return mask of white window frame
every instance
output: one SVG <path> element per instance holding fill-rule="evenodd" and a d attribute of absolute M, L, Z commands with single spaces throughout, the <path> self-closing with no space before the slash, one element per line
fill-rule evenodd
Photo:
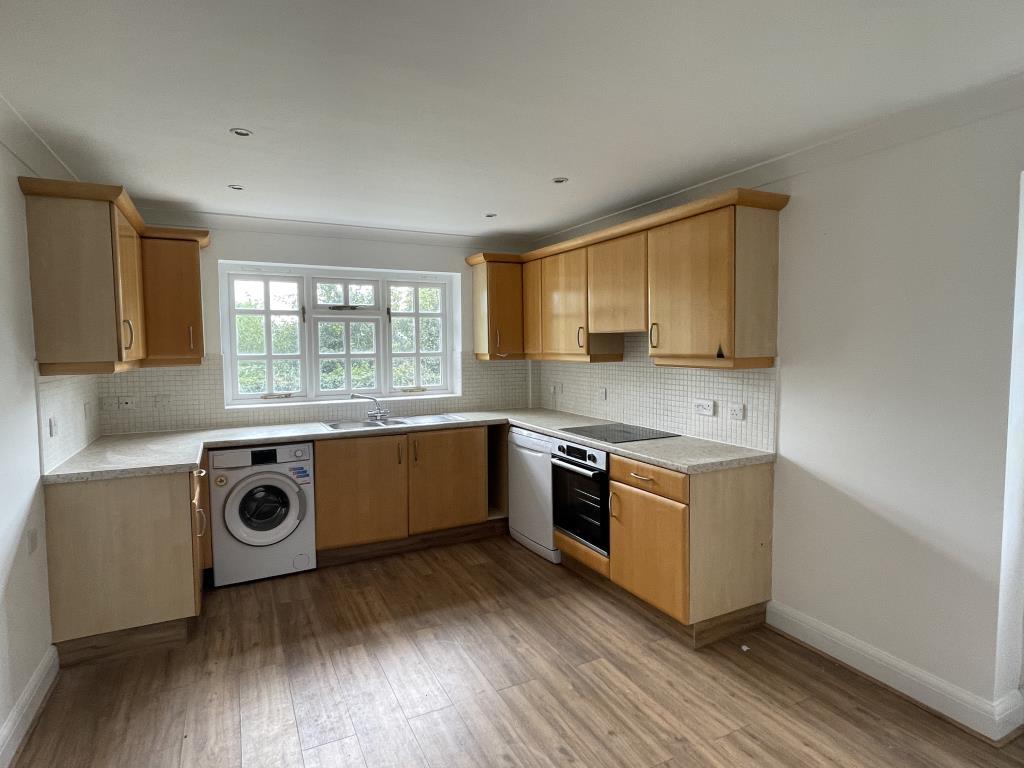
<path fill-rule="evenodd" d="M 385 399 L 455 396 L 461 395 L 461 275 L 457 273 L 419 272 L 227 261 L 219 262 L 220 289 L 221 349 L 224 359 L 224 390 L 226 407 L 241 407 L 338 402 L 347 401 L 352 391 Z M 300 290 L 300 355 L 287 357 L 300 359 L 302 391 L 283 396 L 279 394 L 243 394 L 238 391 L 238 362 L 250 359 L 267 359 L 269 388 L 272 359 L 281 359 L 270 351 L 269 315 L 278 312 L 269 310 L 269 288 L 265 287 L 264 311 L 235 310 L 233 296 L 234 280 L 256 279 L 268 281 L 275 279 L 298 281 Z M 391 353 L 390 290 L 391 285 L 411 286 L 414 290 L 414 310 L 418 310 L 419 287 L 437 287 L 441 289 L 441 313 L 394 313 L 394 317 L 440 317 L 442 321 L 441 352 Z M 441 357 L 442 384 L 401 389 L 391 386 L 392 358 L 415 358 L 418 375 L 421 357 Z M 240 314 L 267 314 L 267 348 L 265 356 L 238 355 L 234 318 Z M 341 282 L 345 284 L 345 301 L 349 299 L 348 284 L 374 284 L 375 305 L 331 305 L 318 303 L 317 282 Z M 329 320 L 346 322 L 345 353 L 320 353 L 319 322 Z M 351 352 L 349 333 L 350 322 L 370 321 L 376 323 L 376 352 L 371 355 Z M 346 363 L 345 389 L 320 391 L 320 362 L 325 359 L 344 359 Z M 376 385 L 373 389 L 351 389 L 351 363 L 352 359 L 374 358 L 377 370 Z M 418 340 L 421 319 L 415 319 Z"/>

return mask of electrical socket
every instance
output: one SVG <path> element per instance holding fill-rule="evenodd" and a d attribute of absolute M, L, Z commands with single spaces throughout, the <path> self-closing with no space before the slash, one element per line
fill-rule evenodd
<path fill-rule="evenodd" d="M 57 420 L 55 416 L 50 416 L 48 419 L 48 433 L 50 438 L 56 437 L 58 433 L 58 424 Z"/>
<path fill-rule="evenodd" d="M 600 399 L 607 402 L 608 396 L 608 391 L 607 387 L 601 387 L 599 390 Z"/>
<path fill-rule="evenodd" d="M 116 411 L 119 407 L 119 398 L 115 396 L 106 396 L 102 398 L 100 403 L 101 411 L 106 412 Z"/>
<path fill-rule="evenodd" d="M 168 410 L 171 406 L 171 395 L 166 393 L 160 393 L 153 396 L 153 405 L 156 410 Z"/>
<path fill-rule="evenodd" d="M 137 401 L 135 397 L 129 396 L 122 396 L 118 398 L 118 409 L 127 410 L 135 410 L 137 407 Z"/>
<path fill-rule="evenodd" d="M 745 419 L 745 404 L 741 403 L 729 403 L 728 411 L 730 419 L 741 421 Z"/>
<path fill-rule="evenodd" d="M 694 398 L 694 412 L 698 415 L 713 417 L 715 414 L 715 401 L 710 399 Z"/>

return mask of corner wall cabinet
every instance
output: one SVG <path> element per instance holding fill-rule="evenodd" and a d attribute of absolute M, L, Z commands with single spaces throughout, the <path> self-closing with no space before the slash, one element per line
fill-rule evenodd
<path fill-rule="evenodd" d="M 199 361 L 201 352 L 179 357 L 177 349 L 165 349 L 167 308 L 180 303 L 171 314 L 195 316 L 199 301 L 198 258 L 188 260 L 171 275 L 175 281 L 153 281 L 147 297 L 143 240 L 149 235 L 192 243 L 196 251 L 210 240 L 208 231 L 147 227 L 123 187 L 20 177 L 18 181 L 26 198 L 26 208 L 36 356 L 41 375 L 117 372 L 151 364 L 165 365 Z M 155 344 L 155 356 L 150 356 L 150 321 Z M 157 305 L 156 311 L 146 309 L 150 301 Z"/>
<path fill-rule="evenodd" d="M 622 360 L 624 333 L 642 332 L 647 335 L 651 360 L 656 365 L 727 368 L 769 367 L 775 364 L 778 284 L 778 212 L 788 203 L 789 196 L 747 189 L 736 189 L 516 256 L 501 254 L 502 261 L 522 264 L 523 353 L 526 359 L 607 362 Z M 475 322 L 488 328 L 487 312 L 476 311 Z M 479 265 L 488 254 L 476 254 L 466 262 Z"/>
<path fill-rule="evenodd" d="M 493 257 L 500 258 L 502 254 L 480 254 L 488 259 L 472 267 L 473 277 L 474 325 L 474 347 L 477 358 L 483 360 L 510 360 L 523 358 L 523 281 L 521 264 L 489 260 Z"/>
<path fill-rule="evenodd" d="M 201 364 L 204 353 L 204 338 L 200 270 L 200 246 L 195 240 L 189 240 L 142 237 L 142 271 L 147 347 L 147 353 L 142 365 L 148 367 L 194 365 Z"/>

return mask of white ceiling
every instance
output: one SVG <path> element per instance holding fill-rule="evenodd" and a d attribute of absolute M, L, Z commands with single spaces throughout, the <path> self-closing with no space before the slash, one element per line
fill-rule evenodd
<path fill-rule="evenodd" d="M 810 145 L 902 109 L 1024 70 L 1024 2 L 989 0 L 745 0 L 311 0 L 307 2 L 240 0 L 95 0 L 0 0 L 0 92 L 82 180 L 124 183 L 139 205 L 473 235 L 544 234 Z M 256 135 L 242 140 L 227 133 L 232 126 L 251 128 Z M 566 186 L 549 183 L 558 174 L 572 178 Z M 230 183 L 245 184 L 243 193 L 226 189 Z"/>

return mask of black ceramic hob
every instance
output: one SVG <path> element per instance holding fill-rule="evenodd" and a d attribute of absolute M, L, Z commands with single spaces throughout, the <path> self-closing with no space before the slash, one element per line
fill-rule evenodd
<path fill-rule="evenodd" d="M 560 431 L 612 444 L 631 442 L 672 437 L 676 437 L 679 435 L 649 428 L 621 423 L 609 423 L 590 426 L 563 428 Z"/>

